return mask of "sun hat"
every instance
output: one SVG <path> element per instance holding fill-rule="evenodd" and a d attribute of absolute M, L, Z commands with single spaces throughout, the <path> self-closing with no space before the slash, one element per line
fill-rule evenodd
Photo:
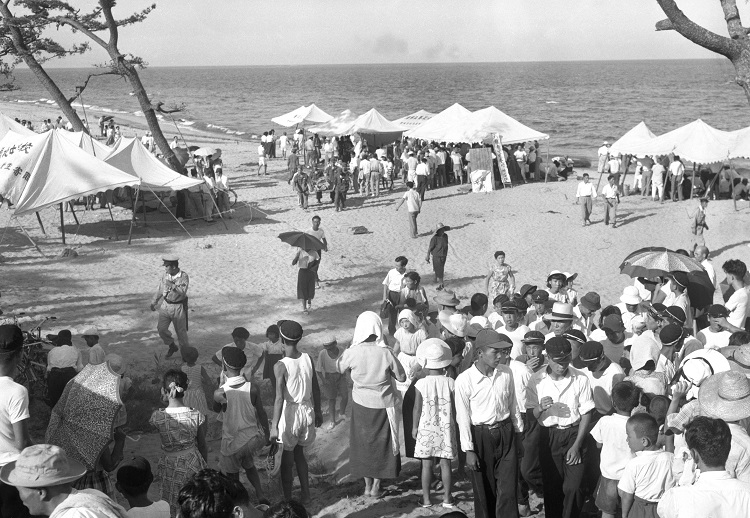
<path fill-rule="evenodd" d="M 545 290 L 535 290 L 532 295 L 532 299 L 534 303 L 543 303 L 549 300 L 549 293 Z"/>
<path fill-rule="evenodd" d="M 23 345 L 24 338 L 22 330 L 17 325 L 9 324 L 0 325 L 0 353 L 9 353 L 20 349 Z"/>
<path fill-rule="evenodd" d="M 85 466 L 73 459 L 69 459 L 63 449 L 55 445 L 43 444 L 38 444 L 27 447 L 23 450 L 16 460 L 5 465 L 0 471 L 0 481 L 11 486 L 31 488 L 39 488 L 56 486 L 71 483 L 81 478 L 86 472 Z"/>
<path fill-rule="evenodd" d="M 433 301 L 439 305 L 451 307 L 456 307 L 460 304 L 460 300 L 456 296 L 454 292 L 449 290 L 443 290 L 434 297 L 433 296 Z"/>
<path fill-rule="evenodd" d="M 544 316 L 547 320 L 552 321 L 572 321 L 574 317 L 573 308 L 572 304 L 559 302 L 554 302 L 551 313 Z"/>
<path fill-rule="evenodd" d="M 588 341 L 582 345 L 579 352 L 579 358 L 584 362 L 592 362 L 601 358 L 604 355 L 602 343 L 595 341 Z"/>
<path fill-rule="evenodd" d="M 599 294 L 595 292 L 588 292 L 580 299 L 579 304 L 591 312 L 597 311 L 601 309 L 601 303 Z"/>
<path fill-rule="evenodd" d="M 729 360 L 731 370 L 743 373 L 746 375 L 750 375 L 750 344 L 746 344 L 735 348 L 730 357 Z"/>
<path fill-rule="evenodd" d="M 225 346 L 222 350 L 222 354 L 223 362 L 229 367 L 233 369 L 241 369 L 247 364 L 247 355 L 240 349 L 233 346 Z"/>
<path fill-rule="evenodd" d="M 525 344 L 539 344 L 543 345 L 545 340 L 544 334 L 538 331 L 530 331 L 526 333 L 521 341 Z"/>
<path fill-rule="evenodd" d="M 530 294 L 534 294 L 537 290 L 537 286 L 528 284 L 523 284 L 518 292 L 520 296 L 522 298 Z"/>
<path fill-rule="evenodd" d="M 482 328 L 486 329 L 490 328 L 490 323 L 487 317 L 481 316 L 473 316 L 469 322 L 470 325 L 476 324 L 482 326 Z"/>
<path fill-rule="evenodd" d="M 642 301 L 638 288 L 634 286 L 626 286 L 623 290 L 620 300 L 622 302 L 629 305 L 636 305 L 641 303 Z"/>
<path fill-rule="evenodd" d="M 435 234 L 441 230 L 445 231 L 449 231 L 451 230 L 451 226 L 447 226 L 442 223 L 438 223 L 436 226 Z"/>
<path fill-rule="evenodd" d="M 694 386 L 689 390 L 687 395 L 688 399 L 695 399 L 698 395 L 698 389 L 706 379 L 713 375 L 731 370 L 728 360 L 722 354 L 715 350 L 711 349 L 700 349 L 691 353 L 684 358 L 677 373 L 673 381 L 683 378 L 690 382 Z"/>
<path fill-rule="evenodd" d="M 688 284 L 688 276 L 686 272 L 676 271 L 671 273 L 672 282 L 683 288 L 687 288 Z"/>
<path fill-rule="evenodd" d="M 720 304 L 714 304 L 708 307 L 706 312 L 708 316 L 720 318 L 721 317 L 726 317 L 730 314 L 726 307 Z"/>
<path fill-rule="evenodd" d="M 728 371 L 719 373 L 710 377 L 703 382 L 699 389 L 698 398 L 702 415 L 730 422 L 738 421 L 750 417 L 750 378 L 739 372 Z"/>
<path fill-rule="evenodd" d="M 452 352 L 449 346 L 443 340 L 436 338 L 429 338 L 421 343 L 417 348 L 416 353 L 416 357 L 419 363 L 423 368 L 430 369 L 439 369 L 444 368 L 451 364 L 452 360 Z"/>
<path fill-rule="evenodd" d="M 552 361 L 557 362 L 570 358 L 572 350 L 571 346 L 567 339 L 561 336 L 556 336 L 551 338 L 546 342 L 545 347 L 548 358 Z"/>
<path fill-rule="evenodd" d="M 632 370 L 635 371 L 642 369 L 648 361 L 653 361 L 655 369 L 658 362 L 661 349 L 659 345 L 654 339 L 649 336 L 644 334 L 637 337 L 631 346 L 630 359 Z"/>
<path fill-rule="evenodd" d="M 498 349 L 502 349 L 511 348 L 513 345 L 511 339 L 506 335 L 498 333 L 496 331 L 489 329 L 483 329 L 478 333 L 475 344 L 476 348 L 488 347 Z"/>
<path fill-rule="evenodd" d="M 81 331 L 81 336 L 99 336 L 99 332 L 96 326 L 90 326 L 85 328 L 84 328 L 82 332 Z"/>
<path fill-rule="evenodd" d="M 638 314 L 632 318 L 630 323 L 633 334 L 634 333 L 645 330 L 646 326 L 645 320 L 642 315 Z"/>
<path fill-rule="evenodd" d="M 453 313 L 443 310 L 438 313 L 438 319 L 443 327 L 450 333 L 459 337 L 465 337 L 466 333 L 466 328 L 468 327 L 469 323 L 467 316 L 462 313 Z"/>
<path fill-rule="evenodd" d="M 283 320 L 278 323 L 278 325 L 281 338 L 291 341 L 299 341 L 302 337 L 303 333 L 303 329 L 301 325 L 295 321 L 291 320 Z"/>
<path fill-rule="evenodd" d="M 474 339 L 476 339 L 476 338 L 478 334 L 481 330 L 485 329 L 484 327 L 477 323 L 472 323 L 474 324 L 469 324 L 466 331 L 466 337 Z"/>
<path fill-rule="evenodd" d="M 578 274 L 579 273 L 572 273 L 572 274 L 568 272 L 563 272 L 563 274 L 566 278 L 567 282 L 571 282 L 573 281 L 577 278 Z"/>
<path fill-rule="evenodd" d="M 614 314 L 607 315 L 604 319 L 601 326 L 603 330 L 609 330 L 613 332 L 621 332 L 625 330 L 625 327 L 621 315 L 613 313 Z"/>
<path fill-rule="evenodd" d="M 609 142 L 605 140 L 604 142 L 603 140 L 603 145 L 609 145 Z"/>
<path fill-rule="evenodd" d="M 166 255 L 168 256 L 163 256 L 162 259 L 163 263 L 167 264 L 170 263 L 175 263 L 179 262 L 179 257 L 175 255 Z"/>
<path fill-rule="evenodd" d="M 566 275 L 562 272 L 558 270 L 554 270 L 549 273 L 547 280 L 548 283 L 553 277 L 557 277 L 562 278 L 563 281 L 567 281 L 567 279 Z"/>
<path fill-rule="evenodd" d="M 105 356 L 105 361 L 113 372 L 119 375 L 124 374 L 127 366 L 127 364 L 121 355 L 110 353 Z"/>
<path fill-rule="evenodd" d="M 579 330 L 575 329 L 570 329 L 561 335 L 569 340 L 573 340 L 581 344 L 585 344 L 587 340 L 583 332 Z"/>

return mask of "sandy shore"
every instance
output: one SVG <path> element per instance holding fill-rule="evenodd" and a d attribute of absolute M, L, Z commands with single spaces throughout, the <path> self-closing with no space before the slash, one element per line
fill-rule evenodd
<path fill-rule="evenodd" d="M 113 209 L 114 226 L 106 210 L 78 211 L 79 227 L 70 213 L 64 214 L 69 247 L 78 251 L 75 258 L 57 258 L 62 249 L 59 213 L 51 208 L 40 213 L 47 235 L 43 234 L 33 215 L 12 220 L 10 211 L 0 210 L 2 272 L 2 310 L 58 317 L 50 332 L 65 328 L 77 330 L 88 324 L 98 325 L 106 352 L 116 352 L 128 360 L 130 376 L 153 376 L 156 356 L 167 352 L 156 333 L 156 316 L 148 307 L 162 271 L 160 256 L 167 254 L 179 255 L 182 268 L 190 274 L 190 341 L 201 352 L 201 362 L 211 367 L 210 355 L 230 341 L 229 334 L 236 325 L 249 328 L 252 341 L 261 342 L 267 326 L 284 317 L 300 321 L 306 330 L 300 348 L 316 355 L 323 335 L 334 332 L 342 343 L 350 342 L 357 314 L 367 309 L 377 310 L 382 292 L 381 282 L 396 255 L 408 256 L 409 266 L 421 274 L 429 296 L 436 295 L 431 268 L 424 259 L 431 232 L 439 221 L 454 228 L 449 234 L 451 247 L 446 267 L 446 284 L 465 302 L 482 288 L 494 250 L 503 249 L 515 272 L 517 283 L 541 284 L 552 268 L 578 273 L 577 288 L 581 294 L 591 290 L 600 293 L 603 304 L 615 303 L 630 279 L 619 273 L 618 265 L 629 252 L 644 246 L 688 247 L 690 219 L 697 202 L 659 204 L 636 195 L 622 198 L 619 229 L 604 227 L 602 202 L 595 203 L 593 226 L 582 228 L 575 198 L 576 182 L 536 183 L 487 194 L 465 194 L 455 186 L 428 192 L 419 222 L 420 238 L 409 239 L 406 212 L 393 210 L 403 186 L 376 199 L 351 196 L 346 211 L 337 213 L 329 202 L 318 205 L 312 196 L 307 212 L 297 207 L 296 197 L 286 182 L 285 160 L 272 160 L 267 177 L 257 177 L 257 144 L 191 134 L 189 144 L 221 146 L 226 172 L 239 197 L 234 218 L 223 223 L 185 222 L 187 233 L 165 213 L 149 212 L 145 226 L 140 214 L 131 246 L 125 241 L 132 213 L 127 206 Z M 393 494 L 374 503 L 359 496 L 362 482 L 347 480 L 348 423 L 341 423 L 331 432 L 320 429 L 311 453 L 315 467 L 313 512 L 324 517 L 428 516 L 436 511 L 416 507 L 419 483 L 416 463 L 406 463 L 403 479 L 392 483 Z M 293 250 L 275 237 L 282 231 L 307 229 L 314 214 L 320 215 L 330 244 L 319 271 L 324 285 L 316 294 L 310 315 L 303 314 L 296 296 L 296 269 L 291 264 Z M 736 213 L 730 200 L 710 203 L 706 239 L 717 271 L 725 260 L 735 258 L 750 262 L 747 232 L 750 214 L 746 201 Z M 158 456 L 158 436 L 134 434 L 125 452 L 145 454 L 155 462 Z M 2 105 L 0 109 L 9 116 L 42 120 L 50 110 Z M 457 486 L 461 509 L 471 516 L 471 486 L 464 481 Z M 211 464 L 216 466 L 219 442 L 211 442 Z M 45 256 L 32 247 L 21 227 L 38 243 Z M 352 235 L 350 227 L 367 226 L 368 234 Z M 76 336 L 75 343 L 83 349 L 85 343 Z M 258 204 L 251 221 L 251 204 Z M 123 131 L 139 132 L 135 126 Z"/>

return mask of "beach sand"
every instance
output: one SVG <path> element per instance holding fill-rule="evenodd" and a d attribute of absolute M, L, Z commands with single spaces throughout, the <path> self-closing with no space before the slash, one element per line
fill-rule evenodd
<path fill-rule="evenodd" d="M 393 210 L 404 189 L 398 180 L 394 191 L 375 199 L 349 196 L 347 211 L 336 213 L 331 203 L 317 204 L 313 195 L 307 212 L 297 207 L 296 196 L 286 181 L 285 160 L 271 160 L 268 177 L 257 177 L 257 144 L 190 134 L 189 144 L 221 146 L 226 174 L 239 199 L 233 219 L 211 224 L 186 220 L 185 231 L 166 213 L 148 212 L 146 226 L 140 213 L 130 246 L 126 239 L 132 213 L 127 207 L 112 209 L 118 236 L 106 210 L 87 211 L 77 205 L 79 228 L 68 211 L 65 215 L 67 246 L 61 244 L 59 212 L 53 207 L 41 212 L 45 236 L 33 215 L 12 220 L 10 211 L 1 210 L 2 311 L 37 316 L 53 315 L 58 318 L 47 332 L 73 328 L 76 346 L 86 348 L 76 331 L 91 323 L 98 326 L 105 351 L 122 355 L 128 363 L 128 374 L 144 383 L 155 375 L 155 354 L 161 369 L 179 365 L 179 360 L 163 360 L 166 349 L 156 334 L 156 316 L 148 307 L 162 273 L 161 256 L 179 255 L 181 268 L 190 274 L 190 341 L 201 353 L 200 361 L 216 376 L 210 356 L 229 341 L 232 328 L 243 325 L 251 332 L 251 342 L 262 343 L 266 327 L 282 318 L 298 320 L 306 330 L 300 348 L 316 357 L 324 335 L 335 333 L 340 343 L 350 343 L 357 314 L 378 309 L 382 293 L 381 282 L 397 255 L 409 257 L 409 268 L 419 272 L 430 299 L 436 294 L 431 266 L 425 263 L 426 247 L 437 222 L 452 226 L 445 284 L 467 305 L 472 294 L 482 290 L 493 252 L 504 249 L 518 284 L 542 284 L 552 269 L 579 273 L 575 286 L 580 295 L 592 290 L 600 293 L 604 305 L 618 302 L 622 288 L 633 281 L 619 273 L 619 265 L 629 252 L 645 246 L 689 247 L 691 214 L 697 209 L 697 201 L 658 204 L 636 195 L 622 198 L 617 229 L 603 226 L 603 201 L 595 203 L 592 227 L 581 227 L 580 207 L 574 204 L 577 181 L 530 184 L 486 194 L 467 194 L 456 186 L 427 192 L 419 222 L 420 237 L 409 239 L 406 209 Z M 346 420 L 330 431 L 318 429 L 318 438 L 309 453 L 313 478 L 312 514 L 323 517 L 428 516 L 437 510 L 416 507 L 419 490 L 419 467 L 415 461 L 406 462 L 402 478 L 385 484 L 393 492 L 377 502 L 361 497 L 363 483 L 347 477 L 348 424 Z M 277 239 L 279 232 L 309 229 L 311 216 L 319 214 L 330 245 L 320 269 L 323 288 L 316 292 L 311 314 L 305 315 L 296 296 L 296 268 L 291 265 L 294 250 Z M 705 237 L 721 279 L 721 264 L 732 257 L 750 263 L 749 210 L 746 201 L 736 213 L 728 200 L 709 204 Z M 124 453 L 145 455 L 155 464 L 159 454 L 158 435 L 132 432 Z M 52 116 L 47 109 L 10 104 L 0 106 L 4 114 L 37 120 Z M 460 510 L 472 515 L 471 484 L 463 480 L 456 487 Z M 211 441 L 210 465 L 217 466 L 219 441 Z M 270 419 L 272 403 L 267 385 L 262 389 Z M 65 247 L 76 250 L 78 257 L 58 257 Z M 350 228 L 364 225 L 369 233 L 353 235 Z M 20 225 L 40 247 L 44 256 L 31 245 Z M 270 496 L 279 497 L 277 486 L 271 482 Z M 141 129 L 123 129 L 126 135 Z M 257 205 L 250 220 L 251 203 Z"/>

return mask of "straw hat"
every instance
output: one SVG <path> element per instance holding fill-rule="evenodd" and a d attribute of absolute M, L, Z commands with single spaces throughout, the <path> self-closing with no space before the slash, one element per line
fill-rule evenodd
<path fill-rule="evenodd" d="M 588 292 L 580 299 L 579 304 L 591 312 L 597 311 L 601 309 L 601 303 L 599 294 L 595 292 Z"/>
<path fill-rule="evenodd" d="M 717 374 L 705 380 L 699 390 L 698 398 L 702 415 L 731 422 L 737 421 L 750 417 L 750 380 L 742 373 L 730 371 Z"/>
<path fill-rule="evenodd" d="M 466 334 L 466 329 L 469 324 L 467 316 L 462 313 L 453 313 L 443 310 L 438 313 L 438 318 L 442 326 L 450 333 L 459 337 L 464 337 Z"/>
<path fill-rule="evenodd" d="M 451 229 L 451 227 L 443 224 L 444 223 L 438 223 L 436 226 L 435 234 L 441 230 L 446 231 L 450 231 Z"/>
<path fill-rule="evenodd" d="M 82 332 L 81 331 L 81 336 L 99 336 L 100 334 L 96 326 L 91 326 L 84 328 Z"/>
<path fill-rule="evenodd" d="M 740 372 L 750 376 L 750 344 L 745 344 L 734 349 L 729 360 L 730 367 L 732 371 Z"/>
<path fill-rule="evenodd" d="M 623 290 L 620 300 L 622 302 L 629 305 L 636 305 L 641 303 L 642 301 L 638 288 L 634 286 L 626 286 Z"/>
<path fill-rule="evenodd" d="M 554 302 L 551 313 L 549 315 L 545 315 L 545 318 L 550 321 L 572 321 L 574 318 L 573 307 L 571 304 L 559 302 Z"/>
<path fill-rule="evenodd" d="M 0 481 L 11 486 L 30 488 L 39 488 L 56 486 L 74 482 L 82 477 L 86 472 L 85 466 L 75 460 L 68 458 L 64 450 L 57 446 L 45 444 L 38 444 L 26 448 L 21 452 L 17 460 L 9 463 L 0 470 Z"/>
<path fill-rule="evenodd" d="M 416 357 L 420 365 L 426 369 L 439 369 L 444 368 L 451 364 L 452 360 L 452 352 L 449 346 L 442 340 L 435 338 L 429 338 L 421 343 L 418 347 L 416 353 Z"/>
<path fill-rule="evenodd" d="M 434 302 L 442 306 L 456 307 L 460 304 L 460 300 L 456 296 L 454 292 L 447 290 L 442 290 L 437 296 L 433 297 Z"/>

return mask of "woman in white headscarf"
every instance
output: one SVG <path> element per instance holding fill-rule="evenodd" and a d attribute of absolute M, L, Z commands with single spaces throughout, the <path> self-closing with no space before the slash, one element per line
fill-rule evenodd
<path fill-rule="evenodd" d="M 399 421 L 396 410 L 397 396 L 393 386 L 392 379 L 402 382 L 407 379 L 401 364 L 383 340 L 382 321 L 376 313 L 367 310 L 358 317 L 354 332 L 353 345 L 342 354 L 337 363 L 339 372 L 343 373 L 350 369 L 353 383 L 352 398 L 352 411 L 350 431 L 350 472 L 353 477 L 363 477 L 365 481 L 365 496 L 382 497 L 381 479 L 392 479 L 398 476 L 400 469 Z"/>

